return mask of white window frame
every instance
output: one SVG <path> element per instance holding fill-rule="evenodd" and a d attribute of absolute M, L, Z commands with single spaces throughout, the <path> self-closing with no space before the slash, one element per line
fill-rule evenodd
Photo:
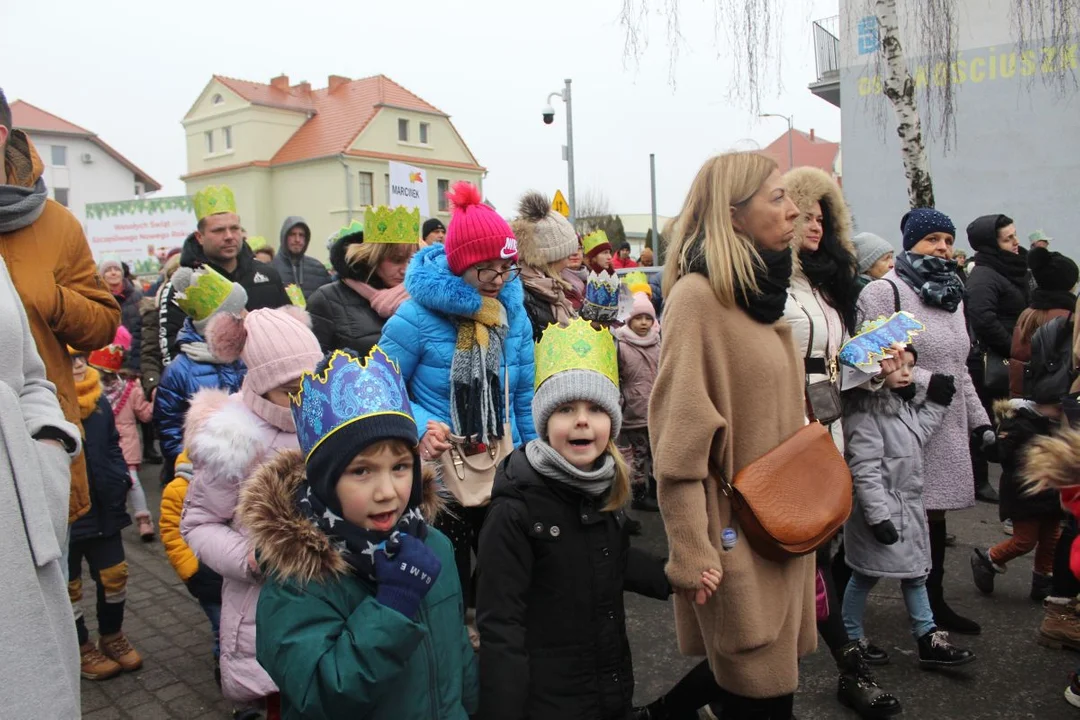
<path fill-rule="evenodd" d="M 450 188 L 450 180 L 446 178 L 437 178 L 437 191 L 438 199 L 437 204 L 438 212 L 443 213 L 449 213 L 449 202 L 446 196 Z"/>
<path fill-rule="evenodd" d="M 214 154 L 214 134 L 213 129 L 209 131 L 205 131 L 204 134 L 205 154 L 210 155 Z"/>
<path fill-rule="evenodd" d="M 361 207 L 374 206 L 374 194 L 373 190 L 374 176 L 373 172 L 360 171 L 358 174 L 358 184 L 359 198 Z"/>
<path fill-rule="evenodd" d="M 226 126 L 222 128 L 223 143 L 225 152 L 233 149 L 232 135 L 231 130 L 231 126 Z"/>
<path fill-rule="evenodd" d="M 420 122 L 419 125 L 419 143 L 423 145 L 430 145 L 430 123 Z"/>
<path fill-rule="evenodd" d="M 409 120 L 406 118 L 398 118 L 398 141 L 402 143 L 409 143 Z"/>
<path fill-rule="evenodd" d="M 52 145 L 50 149 L 51 151 L 50 156 L 52 167 L 68 167 L 67 158 L 67 146 L 61 145 Z M 57 161 L 57 154 L 58 150 L 62 156 L 59 163 Z"/>

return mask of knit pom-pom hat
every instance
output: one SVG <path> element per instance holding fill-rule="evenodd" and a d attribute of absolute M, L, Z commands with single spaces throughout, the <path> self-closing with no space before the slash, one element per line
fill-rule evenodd
<path fill-rule="evenodd" d="M 521 262 L 526 265 L 540 268 L 567 258 L 578 250 L 577 235 L 573 227 L 566 218 L 551 209 L 551 201 L 539 192 L 530 192 L 523 196 L 519 204 L 519 216 L 510 224 L 517 239 Z"/>
<path fill-rule="evenodd" d="M 323 356 L 318 342 L 311 330 L 311 319 L 305 311 L 294 306 L 285 306 L 277 309 L 260 309 L 252 311 L 242 318 L 238 315 L 221 313 L 212 317 L 207 327 L 206 338 L 211 354 L 227 363 L 243 360 L 247 370 L 243 386 L 258 396 L 297 379 L 306 371 L 311 371 Z"/>
<path fill-rule="evenodd" d="M 1031 249 L 1028 253 L 1027 262 L 1038 288 L 1047 291 L 1069 292 L 1073 290 L 1080 277 L 1077 264 L 1065 255 L 1040 247 Z"/>
<path fill-rule="evenodd" d="M 491 208 L 483 203 L 480 191 L 473 185 L 464 181 L 458 181 L 446 195 L 452 206 L 452 215 L 444 242 L 445 251 L 451 272 L 460 276 L 470 267 L 478 263 L 499 259 L 516 261 L 518 256 L 517 241 L 508 223 Z"/>

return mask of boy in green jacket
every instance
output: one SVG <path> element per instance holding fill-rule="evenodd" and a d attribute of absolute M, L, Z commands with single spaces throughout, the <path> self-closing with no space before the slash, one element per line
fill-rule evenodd
<path fill-rule="evenodd" d="M 463 601 L 449 540 L 429 525 L 438 506 L 433 476 L 424 477 L 417 452 L 418 436 L 406 390 L 395 363 L 376 346 L 364 360 L 338 349 L 322 361 L 314 374 L 305 374 L 291 408 L 301 450 L 282 453 L 255 473 L 242 490 L 240 512 L 266 580 L 257 605 L 256 657 L 280 689 L 282 718 L 329 719 L 341 718 L 463 720 L 477 709 L 477 662 L 463 622 Z"/>

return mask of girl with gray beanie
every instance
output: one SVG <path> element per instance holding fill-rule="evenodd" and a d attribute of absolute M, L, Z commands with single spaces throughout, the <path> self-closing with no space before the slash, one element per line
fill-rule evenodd
<path fill-rule="evenodd" d="M 874 280 L 879 279 L 894 267 L 894 248 L 887 240 L 873 233 L 867 232 L 861 232 L 853 236 L 852 241 L 855 249 L 858 275 L 856 281 L 860 289 Z"/>

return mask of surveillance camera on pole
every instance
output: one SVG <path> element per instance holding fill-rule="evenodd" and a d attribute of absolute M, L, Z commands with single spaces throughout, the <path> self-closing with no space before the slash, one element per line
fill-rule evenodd
<path fill-rule="evenodd" d="M 559 98 L 566 104 L 566 110 L 567 142 L 563 149 L 564 155 L 568 168 L 568 189 L 570 212 L 569 219 L 573 224 L 576 214 L 576 203 L 574 178 L 573 133 L 571 92 L 571 79 L 565 79 L 565 85 L 563 90 L 549 94 L 545 105 L 542 110 L 542 117 L 545 125 L 553 125 L 555 113 L 551 103 L 553 98 Z"/>
<path fill-rule="evenodd" d="M 554 122 L 554 118 L 555 112 L 553 107 L 549 104 L 544 106 L 542 110 L 542 115 L 544 124 L 550 125 Z"/>

